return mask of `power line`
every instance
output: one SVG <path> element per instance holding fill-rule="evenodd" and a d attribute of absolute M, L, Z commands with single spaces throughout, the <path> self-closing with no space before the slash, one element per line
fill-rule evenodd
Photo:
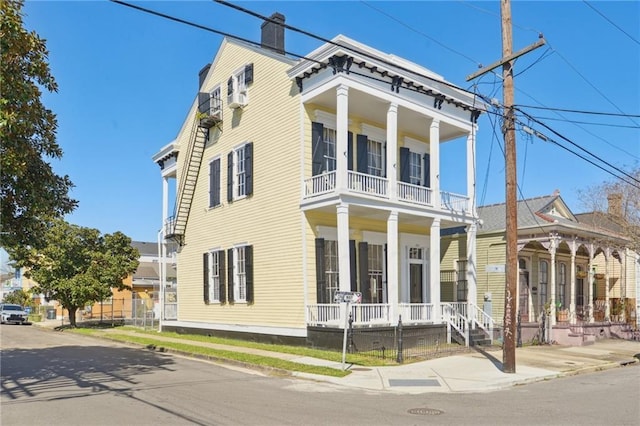
<path fill-rule="evenodd" d="M 606 20 L 608 22 L 628 37 L 637 44 L 640 45 L 640 42 L 628 33 L 614 22 L 597 9 L 595 7 L 585 0 L 583 0 L 584 3 L 593 10 Z"/>
<path fill-rule="evenodd" d="M 571 120 L 567 119 L 560 118 L 546 117 L 536 117 L 539 119 L 554 121 L 559 121 L 577 124 L 583 124 L 596 126 L 600 126 L 620 128 L 640 129 L 640 126 L 622 125 L 606 123 L 600 123 L 584 121 Z"/>
<path fill-rule="evenodd" d="M 557 111 L 575 113 L 582 114 L 601 115 L 610 116 L 629 117 L 640 118 L 640 115 L 620 113 L 603 112 L 582 110 L 568 109 L 540 106 L 535 106 L 527 105 L 517 104 L 513 106 L 535 109 L 540 109 L 552 111 Z"/>
<path fill-rule="evenodd" d="M 458 2 L 463 4 L 468 7 L 479 11 L 484 13 L 501 19 L 500 14 L 477 6 L 470 2 L 462 0 L 457 0 Z M 527 27 L 523 26 L 517 24 L 512 21 L 513 26 L 526 31 L 530 31 L 540 35 L 541 32 L 531 27 Z"/>

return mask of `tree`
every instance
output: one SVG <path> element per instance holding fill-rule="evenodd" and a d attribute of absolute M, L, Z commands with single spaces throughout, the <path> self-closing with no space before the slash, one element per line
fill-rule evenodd
<path fill-rule="evenodd" d="M 636 252 L 640 252 L 640 166 L 628 173 L 631 177 L 625 176 L 625 181 L 619 180 L 604 182 L 598 185 L 592 186 L 578 192 L 585 208 L 593 213 L 590 219 L 591 224 L 597 227 L 611 230 L 626 237 L 629 241 L 628 248 Z"/>
<path fill-rule="evenodd" d="M 51 220 L 72 211 L 78 203 L 67 195 L 73 185 L 68 176 L 59 176 L 54 172 L 48 159 L 61 159 L 62 151 L 56 141 L 57 117 L 41 103 L 42 89 L 52 92 L 57 92 L 57 85 L 50 71 L 47 60 L 48 54 L 45 41 L 34 32 L 28 32 L 23 28 L 22 11 L 24 0 L 1 0 L 0 5 L 0 86 L 2 90 L 0 100 L 0 200 L 0 245 L 8 249 L 18 246 L 38 246 Z"/>
<path fill-rule="evenodd" d="M 23 289 L 17 289 L 8 294 L 4 298 L 4 303 L 15 304 L 20 305 L 24 307 L 29 307 L 33 308 L 35 306 L 32 298 L 30 292 Z"/>
<path fill-rule="evenodd" d="M 112 289 L 123 289 L 130 288 L 122 281 L 135 271 L 139 263 L 139 251 L 131 245 L 131 239 L 120 232 L 102 235 L 99 230 L 70 224 L 62 220 L 55 220 L 45 236 L 46 244 L 40 249 L 32 248 L 25 252 L 17 265 L 27 267 L 25 274 L 31 277 L 38 283 L 34 291 L 44 294 L 47 300 L 57 300 L 69 313 L 70 326 L 76 326 L 75 312 L 88 304 L 103 300 L 112 294 Z"/>

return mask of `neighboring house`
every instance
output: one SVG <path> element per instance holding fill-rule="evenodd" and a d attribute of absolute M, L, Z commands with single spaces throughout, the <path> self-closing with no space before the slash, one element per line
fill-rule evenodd
<path fill-rule="evenodd" d="M 522 200 L 517 203 L 518 229 L 518 261 L 519 271 L 518 294 L 514 295 L 523 330 L 523 341 L 541 337 L 538 330 L 543 311 L 549 318 L 547 329 L 554 328 L 548 338 L 564 343 L 580 344 L 587 339 L 583 334 L 616 334 L 624 327 L 610 327 L 612 322 L 620 325 L 627 320 L 635 322 L 637 255 L 629 250 L 630 240 L 613 226 L 604 226 L 605 222 L 593 222 L 593 213 L 574 215 L 557 192 L 552 195 Z M 478 207 L 481 224 L 478 228 L 477 241 L 477 274 L 478 300 L 498 323 L 502 323 L 504 314 L 506 241 L 505 234 L 505 203 Z M 463 294 L 459 290 L 460 280 L 455 278 L 455 273 L 464 267 L 466 257 L 464 232 L 450 234 L 443 238 L 443 270 L 448 266 L 454 278 L 450 280 L 443 276 L 443 294 L 448 300 L 459 301 Z M 621 306 L 629 307 L 625 313 Z M 577 336 L 573 341 L 569 336 Z M 606 324 L 606 331 L 601 326 Z"/>
<path fill-rule="evenodd" d="M 262 26 L 262 46 L 225 38 L 212 63 L 200 72 L 199 91 L 175 140 L 153 156 L 163 174 L 163 206 L 165 238 L 180 243 L 177 259 L 179 281 L 177 320 L 163 323 L 165 328 L 226 332 L 308 339 L 319 329 L 339 329 L 344 323 L 334 296 L 337 291 L 362 293 L 362 303 L 352 307 L 354 325 L 374 327 L 396 325 L 401 317 L 404 324 L 427 324 L 444 327 L 441 302 L 440 269 L 440 230 L 463 225 L 470 229 L 468 264 L 475 265 L 475 167 L 476 121 L 483 107 L 471 94 L 455 88 L 434 72 L 399 57 L 379 51 L 340 35 L 297 61 L 284 54 L 284 16 L 276 14 Z M 461 179 L 464 194 L 456 194 L 441 186 L 442 174 Z M 467 268 L 467 291 L 475 301 L 475 270 Z M 445 142 L 455 150 L 444 169 L 441 147 Z M 175 182 L 175 214 L 169 215 L 169 186 Z"/>

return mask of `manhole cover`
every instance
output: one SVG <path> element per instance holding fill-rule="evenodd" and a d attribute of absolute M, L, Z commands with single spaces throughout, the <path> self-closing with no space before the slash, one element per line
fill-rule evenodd
<path fill-rule="evenodd" d="M 421 415 L 439 415 L 445 413 L 441 410 L 429 408 L 414 408 L 408 410 L 408 413 L 412 414 Z"/>

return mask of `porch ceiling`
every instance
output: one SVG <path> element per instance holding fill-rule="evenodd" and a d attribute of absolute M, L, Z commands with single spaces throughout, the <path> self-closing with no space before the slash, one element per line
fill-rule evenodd
<path fill-rule="evenodd" d="M 388 102 L 352 88 L 349 91 L 349 116 L 361 117 L 368 121 L 376 123 L 382 128 L 386 128 L 386 118 L 388 106 Z M 409 109 L 405 107 L 399 106 L 398 111 L 398 130 L 426 140 L 429 140 L 429 128 L 431 120 L 425 116 Z M 330 90 L 322 93 L 315 97 L 309 100 L 309 102 L 330 110 L 336 110 L 336 94 L 334 90 Z M 461 137 L 466 134 L 459 129 L 449 124 L 440 122 L 440 138 L 441 142 Z"/>

